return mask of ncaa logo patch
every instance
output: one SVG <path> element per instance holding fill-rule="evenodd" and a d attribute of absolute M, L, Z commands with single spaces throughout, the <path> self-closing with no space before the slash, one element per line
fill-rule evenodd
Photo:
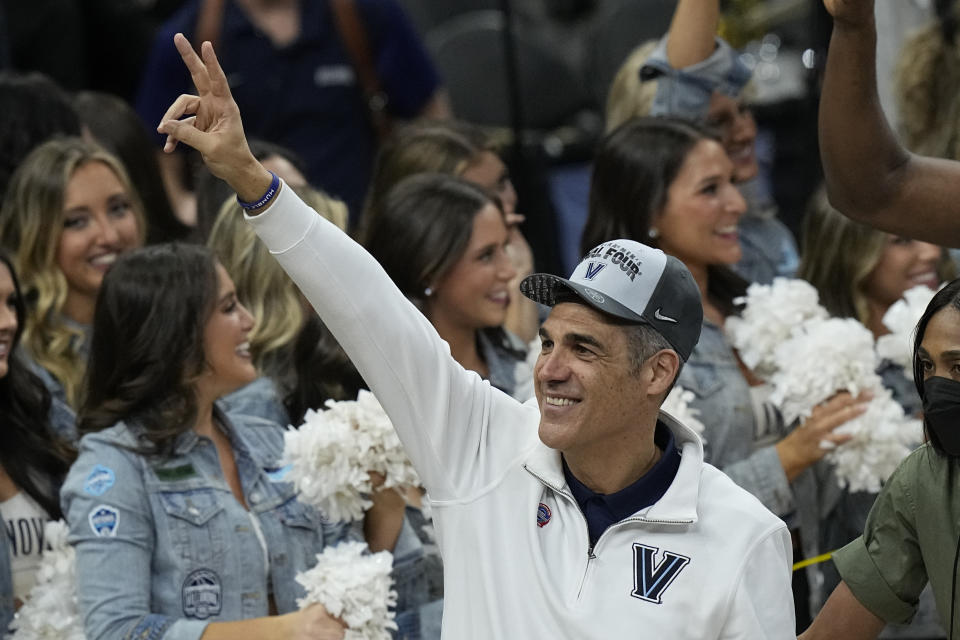
<path fill-rule="evenodd" d="M 220 614 L 222 606 L 222 588 L 221 581 L 217 573 L 208 569 L 198 569 L 189 574 L 184 581 L 182 588 L 182 602 L 184 615 L 188 617 L 203 620 Z"/>
<path fill-rule="evenodd" d="M 88 518 L 89 524 L 95 536 L 100 537 L 116 537 L 119 523 L 119 511 L 114 507 L 107 505 L 99 505 L 89 512 Z"/>
<path fill-rule="evenodd" d="M 538 504 L 537 517 L 537 523 L 538 527 L 543 528 L 550 520 L 552 516 L 552 513 L 549 507 L 543 503 Z"/>
<path fill-rule="evenodd" d="M 108 491 L 115 483 L 115 474 L 111 469 L 100 464 L 96 464 L 91 471 L 86 480 L 84 486 L 84 491 L 88 494 L 99 497 Z"/>

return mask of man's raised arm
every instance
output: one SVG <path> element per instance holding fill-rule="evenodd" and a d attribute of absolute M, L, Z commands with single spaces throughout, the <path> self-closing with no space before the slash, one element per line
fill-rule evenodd
<path fill-rule="evenodd" d="M 873 0 L 824 0 L 825 6 L 835 18 L 821 100 L 819 138 L 830 203 L 849 217 L 892 233 L 945 245 L 960 246 L 960 163 L 911 155 L 902 147 L 886 121 L 880 105 L 876 83 L 876 31 Z"/>
<path fill-rule="evenodd" d="M 386 410 L 433 501 L 463 499 L 493 481 L 536 437 L 537 409 L 523 406 L 459 367 L 429 321 L 404 297 L 373 257 L 336 227 L 318 215 L 257 162 L 247 147 L 239 111 L 209 41 L 202 44 L 202 59 L 179 33 L 175 43 L 192 75 L 199 94 L 180 96 L 167 112 L 157 130 L 170 136 L 164 150 L 171 151 L 179 141 L 200 151 L 209 170 L 229 184 L 254 212 L 251 222 L 260 237 L 320 315 Z"/>

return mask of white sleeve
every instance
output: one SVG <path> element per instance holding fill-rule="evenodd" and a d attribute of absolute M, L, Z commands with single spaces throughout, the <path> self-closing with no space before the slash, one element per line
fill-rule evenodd
<path fill-rule="evenodd" d="M 290 188 L 283 187 L 269 210 L 248 220 L 333 333 L 391 419 L 432 500 L 465 500 L 498 480 L 536 439 L 537 408 L 523 405 L 495 389 L 473 372 L 468 372 L 452 359 L 447 345 L 424 316 L 399 291 L 375 259 L 350 238 L 303 203 Z"/>
<path fill-rule="evenodd" d="M 744 558 L 737 584 L 729 609 L 727 619 L 719 636 L 720 640 L 796 640 L 795 610 L 791 585 L 792 573 L 792 545 L 788 529 L 781 524 L 756 542 Z"/>

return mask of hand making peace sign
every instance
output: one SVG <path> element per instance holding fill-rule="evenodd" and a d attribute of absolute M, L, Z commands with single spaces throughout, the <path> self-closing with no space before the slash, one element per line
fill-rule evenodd
<path fill-rule="evenodd" d="M 261 197 L 270 187 L 272 176 L 253 156 L 247 144 L 239 110 L 233 98 L 226 78 L 210 42 L 202 42 L 202 60 L 182 34 L 178 33 L 174 39 L 175 45 L 190 73 L 199 95 L 181 95 L 166 111 L 157 130 L 168 137 L 163 150 L 168 153 L 173 152 L 178 142 L 183 142 L 201 153 L 205 163 L 211 172 L 227 182 L 237 193 L 241 200 L 254 201 Z"/>

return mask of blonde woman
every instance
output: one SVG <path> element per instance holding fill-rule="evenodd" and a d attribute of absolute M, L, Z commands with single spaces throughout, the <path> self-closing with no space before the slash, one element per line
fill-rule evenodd
<path fill-rule="evenodd" d="M 213 226 L 207 243 L 235 281 L 238 297 L 250 310 L 257 322 L 249 336 L 251 355 L 261 378 L 222 399 L 229 411 L 262 417 L 283 425 L 300 423 L 306 410 L 322 407 L 327 399 L 339 400 L 355 398 L 363 383 L 353 366 L 302 297 L 290 279 L 243 219 L 242 209 L 232 196 L 223 203 Z M 321 215 L 344 229 L 347 221 L 347 209 L 344 203 L 330 198 L 307 185 L 293 189 Z"/>
<path fill-rule="evenodd" d="M 95 144 L 75 137 L 48 141 L 31 152 L 13 175 L 0 210 L 0 244 L 11 252 L 27 299 L 33 307 L 27 317 L 23 343 L 28 354 L 38 366 L 38 372 L 55 397 L 75 407 L 85 364 L 94 307 L 103 277 L 118 256 L 143 244 L 146 232 L 146 225 L 140 200 L 119 160 Z"/>
<path fill-rule="evenodd" d="M 887 310 L 910 288 L 923 285 L 935 290 L 941 283 L 955 278 L 955 268 L 945 249 L 937 245 L 880 231 L 848 219 L 830 205 L 825 190 L 821 189 L 815 194 L 803 223 L 803 253 L 798 275 L 817 287 L 821 302 L 833 316 L 855 318 L 869 328 L 877 337 L 890 332 L 881 322 Z"/>

